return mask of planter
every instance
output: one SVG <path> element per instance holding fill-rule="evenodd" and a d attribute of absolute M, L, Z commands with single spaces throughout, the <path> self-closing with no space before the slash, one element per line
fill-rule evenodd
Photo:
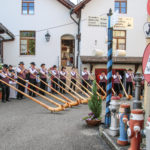
<path fill-rule="evenodd" d="M 97 126 L 101 124 L 101 120 L 86 120 L 87 125 L 90 126 Z"/>

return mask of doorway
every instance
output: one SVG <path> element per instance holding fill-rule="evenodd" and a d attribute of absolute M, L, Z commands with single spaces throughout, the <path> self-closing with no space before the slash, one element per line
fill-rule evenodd
<path fill-rule="evenodd" d="M 61 66 L 74 66 L 75 62 L 75 40 L 74 36 L 70 35 L 63 35 L 61 38 Z"/>

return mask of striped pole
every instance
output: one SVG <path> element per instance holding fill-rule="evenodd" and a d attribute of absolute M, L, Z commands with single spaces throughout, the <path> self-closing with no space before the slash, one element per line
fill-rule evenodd
<path fill-rule="evenodd" d="M 106 107 L 105 122 L 105 126 L 108 127 L 109 127 L 111 120 L 111 116 L 109 107 L 111 99 L 112 93 L 112 44 L 113 32 L 113 28 L 111 28 L 111 21 L 112 11 L 110 8 L 108 15 L 107 13 L 108 17 L 108 54 L 107 69 L 107 94 L 106 103 Z"/>

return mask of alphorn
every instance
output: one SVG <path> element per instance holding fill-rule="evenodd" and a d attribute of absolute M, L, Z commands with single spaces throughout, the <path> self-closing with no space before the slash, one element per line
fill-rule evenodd
<path fill-rule="evenodd" d="M 122 87 L 126 97 L 128 100 L 132 99 L 132 96 L 127 94 L 127 93 L 123 85 L 121 79 L 120 81 L 120 77 L 119 80 Z"/>
<path fill-rule="evenodd" d="M 80 100 L 74 95 L 67 90 L 65 89 L 52 79 L 50 79 L 51 81 L 59 87 L 61 88 L 72 97 L 75 99 L 75 100 L 80 102 L 82 100 Z M 83 98 L 82 97 L 82 99 L 83 99 Z"/>
<path fill-rule="evenodd" d="M 12 78 L 7 75 L 7 79 L 8 78 L 13 81 L 25 88 L 39 96 L 51 103 L 55 105 L 60 108 L 62 108 L 62 110 L 64 110 L 64 106 L 59 104 L 55 102 L 49 98 L 43 95 L 42 95 L 39 93 L 24 85 Z"/>
<path fill-rule="evenodd" d="M 52 90 L 54 91 L 62 97 L 67 101 L 71 104 L 69 105 L 75 106 L 79 105 L 79 102 L 77 101 L 73 101 L 68 98 L 53 88 L 45 82 L 38 77 L 37 77 L 39 81 L 40 81 L 47 86 Z M 33 73 L 32 75 L 36 77 Z"/>
<path fill-rule="evenodd" d="M 92 89 L 92 87 L 87 81 L 82 78 L 84 77 L 81 77 L 76 71 L 77 76 L 82 80 Z M 101 96 L 97 91 L 97 95 L 101 97 Z"/>
<path fill-rule="evenodd" d="M 74 81 L 75 79 L 77 83 L 83 88 L 91 95 L 92 95 L 92 92 L 90 91 L 85 87 L 78 81 L 74 78 Z M 70 79 L 70 82 L 75 86 L 77 84 L 74 85 L 74 84 Z M 73 78 L 73 77 L 72 76 L 72 78 Z"/>
<path fill-rule="evenodd" d="M 50 96 L 63 103 L 65 104 L 63 106 L 66 108 L 71 107 L 70 103 L 67 102 L 60 98 L 59 98 L 52 94 L 46 91 L 31 83 L 18 76 L 16 77 L 18 78 L 32 86 L 45 93 Z"/>
<path fill-rule="evenodd" d="M 49 106 L 42 102 L 41 102 L 38 100 L 34 98 L 23 92 L 19 90 L 13 86 L 0 79 L 0 83 L 1 82 L 6 85 L 10 87 L 16 91 L 20 93 L 28 98 L 33 101 L 39 104 L 45 108 L 52 112 L 58 112 L 62 110 L 62 106 L 61 108 L 54 108 Z"/>
<path fill-rule="evenodd" d="M 104 90 L 97 82 L 96 80 L 96 84 L 99 89 L 100 89 L 104 94 L 106 98 L 107 94 Z M 91 79 L 94 80 L 94 79 L 90 74 Z"/>
<path fill-rule="evenodd" d="M 59 82 L 60 82 L 66 86 L 66 87 L 77 95 L 77 96 L 82 98 L 81 101 L 81 103 L 88 103 L 88 100 L 84 98 L 80 95 L 74 91 L 72 90 L 74 89 L 71 89 L 68 85 L 63 82 L 57 77 L 55 76 L 55 78 L 57 78 Z M 80 88 L 76 86 L 81 92 L 83 92 L 89 99 L 90 96 L 81 89 Z M 54 75 L 51 74 L 53 73 L 50 73 L 53 77 Z"/>

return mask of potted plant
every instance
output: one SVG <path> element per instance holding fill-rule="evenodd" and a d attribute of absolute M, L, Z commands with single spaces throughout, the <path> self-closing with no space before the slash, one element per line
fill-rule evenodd
<path fill-rule="evenodd" d="M 101 96 L 100 98 L 97 94 L 97 87 L 95 79 L 93 82 L 93 87 L 92 91 L 93 95 L 92 93 L 90 100 L 88 102 L 89 109 L 91 110 L 91 113 L 88 114 L 88 116 L 83 118 L 89 126 L 95 126 L 100 124 L 101 122 L 102 105 L 102 101 Z"/>

